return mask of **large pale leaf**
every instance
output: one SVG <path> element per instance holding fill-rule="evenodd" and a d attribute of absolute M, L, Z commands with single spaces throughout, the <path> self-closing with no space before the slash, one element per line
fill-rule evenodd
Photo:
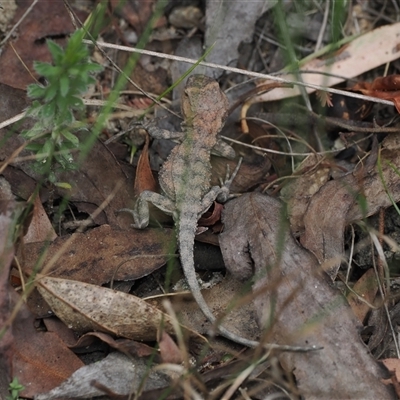
<path fill-rule="evenodd" d="M 299 68 L 302 71 L 311 71 L 315 72 L 302 74 L 302 79 L 304 83 L 328 87 L 332 86 L 359 75 L 386 63 L 396 60 L 400 57 L 400 49 L 398 46 L 398 34 L 400 30 L 400 23 L 386 25 L 360 36 L 344 46 L 329 57 L 319 58 L 314 59 Z M 300 94 L 300 90 L 298 86 L 291 88 L 278 88 L 257 97 L 252 102 L 272 101 L 295 96 Z M 286 74 L 279 77 L 293 81 L 298 81 L 297 77 L 291 74 Z M 308 94 L 316 90 L 310 88 L 306 88 Z M 332 74 L 338 76 L 326 76 L 324 73 Z"/>
<path fill-rule="evenodd" d="M 56 315 L 66 324 L 75 331 L 82 333 L 90 331 L 99 331 L 113 334 L 135 340 L 141 340 L 152 341 L 157 339 L 158 330 L 162 329 L 171 334 L 176 334 L 170 317 L 138 297 L 98 286 L 75 281 L 49 277 L 42 277 L 37 285 L 39 291 Z M 182 326 L 183 330 L 191 336 L 196 336 L 205 339 L 196 333 Z"/>

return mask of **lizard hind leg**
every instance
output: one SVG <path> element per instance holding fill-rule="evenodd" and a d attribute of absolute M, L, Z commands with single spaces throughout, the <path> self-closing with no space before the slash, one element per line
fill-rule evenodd
<path fill-rule="evenodd" d="M 124 208 L 117 211 L 120 212 L 126 212 L 130 213 L 133 217 L 134 221 L 133 227 L 137 229 L 143 229 L 147 227 L 149 223 L 149 203 L 151 203 L 158 208 L 164 212 L 169 215 L 174 215 L 175 211 L 175 206 L 174 202 L 165 196 L 154 192 L 148 191 L 144 191 L 140 193 L 133 209 Z"/>

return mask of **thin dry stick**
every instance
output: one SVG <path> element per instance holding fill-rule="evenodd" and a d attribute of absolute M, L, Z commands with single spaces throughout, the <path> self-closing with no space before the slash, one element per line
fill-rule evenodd
<path fill-rule="evenodd" d="M 25 117 L 27 112 L 23 112 L 19 114 L 0 123 L 0 129 L 2 129 L 14 123 L 19 121 Z M 118 103 L 114 103 L 113 108 L 131 112 L 134 113 L 138 113 L 142 114 L 143 112 L 142 110 L 138 110 L 125 104 Z M 107 100 L 89 99 L 81 99 L 85 105 L 94 106 L 103 106 L 107 104 Z"/>
<path fill-rule="evenodd" d="M 23 15 L 20 19 L 13 27 L 6 36 L 0 43 L 0 46 L 2 46 L 11 36 L 17 28 L 21 23 L 27 16 L 32 10 L 35 5 L 37 4 L 38 0 L 34 0 L 32 4 L 31 4 Z"/>
<path fill-rule="evenodd" d="M 28 143 L 29 142 L 25 142 L 14 151 L 8 159 L 3 162 L 5 163 L 0 164 L 0 174 L 3 173 L 3 172 L 8 165 L 15 159 L 16 159 L 19 153 L 25 148 Z"/>
<path fill-rule="evenodd" d="M 229 400 L 244 381 L 254 370 L 258 365 L 267 360 L 269 356 L 269 352 L 268 352 L 262 356 L 260 360 L 256 363 L 252 364 L 241 372 L 236 378 L 232 385 L 231 386 L 225 393 L 221 399 L 222 400 Z"/>
<path fill-rule="evenodd" d="M 190 368 L 190 356 L 187 347 L 185 343 L 184 336 L 182 331 L 182 327 L 179 322 L 178 316 L 176 314 L 174 309 L 171 304 L 170 300 L 163 300 L 162 304 L 166 312 L 171 318 L 171 322 L 175 331 L 178 344 L 183 360 L 184 366 L 188 371 Z M 201 335 L 198 335 L 207 343 L 207 339 Z"/>
<path fill-rule="evenodd" d="M 378 253 L 378 255 L 381 260 L 384 267 L 386 271 L 386 284 L 387 292 L 389 292 L 390 283 L 389 280 L 389 270 L 383 251 L 383 249 L 379 242 L 378 238 L 375 233 L 370 231 L 369 233 L 374 246 Z M 396 335 L 390 315 L 386 302 L 384 301 L 383 305 L 388 321 L 391 332 L 395 345 L 397 357 L 400 358 L 400 350 L 398 341 L 396 339 Z M 385 299 L 385 292 L 383 288 L 375 260 L 373 257 L 372 259 L 375 273 L 378 284 L 379 291 L 382 299 Z"/>
<path fill-rule="evenodd" d="M 379 213 L 379 228 L 378 226 L 379 234 L 379 242 L 381 247 L 383 246 L 384 228 L 385 209 L 384 208 L 380 208 Z M 382 261 L 380 257 L 378 259 L 378 266 L 377 264 L 379 275 L 383 278 L 384 276 L 384 270 Z M 385 295 L 387 295 L 386 291 L 385 290 Z"/>
<path fill-rule="evenodd" d="M 113 289 L 115 278 L 118 272 L 122 266 L 131 261 L 138 259 L 149 258 L 151 259 L 164 257 L 168 257 L 172 258 L 173 257 L 177 257 L 177 255 L 175 254 L 171 254 L 165 253 L 167 254 L 153 255 L 146 254 L 142 255 L 137 255 L 121 262 L 115 269 L 111 278 L 110 283 L 110 288 Z"/>
<path fill-rule="evenodd" d="M 353 224 L 350 225 L 351 229 L 351 242 L 349 258 L 348 263 L 348 269 L 347 267 L 345 282 L 347 286 L 348 284 L 349 278 L 352 264 L 354 251 L 355 239 L 355 233 L 354 229 Z"/>
<path fill-rule="evenodd" d="M 243 146 L 268 153 L 269 153 L 288 156 L 303 156 L 301 157 L 312 155 L 319 155 L 323 156 L 323 155 L 336 153 L 340 150 L 328 150 L 321 152 L 306 152 L 302 153 L 286 152 L 270 149 L 263 148 L 261 147 L 243 143 L 234 139 L 221 135 L 220 137 L 227 141 Z"/>
<path fill-rule="evenodd" d="M 4 121 L 0 123 L 0 129 L 2 129 L 12 124 L 21 120 L 25 117 L 26 113 L 27 112 L 23 112 L 23 113 L 18 114 L 15 116 Z"/>
<path fill-rule="evenodd" d="M 330 2 L 330 0 L 326 0 L 325 7 L 325 9 L 323 19 L 319 33 L 317 40 L 316 46 L 315 47 L 315 51 L 317 51 L 320 49 L 323 39 L 324 34 L 326 30 L 327 23 L 329 14 Z"/>
<path fill-rule="evenodd" d="M 243 75 L 250 76 L 258 78 L 267 79 L 292 85 L 296 85 L 329 92 L 345 96 L 393 106 L 393 102 L 359 94 L 337 89 L 330 88 L 323 86 L 306 83 L 302 83 L 297 81 L 293 81 L 276 76 L 243 70 L 238 68 L 230 67 L 207 62 L 198 62 L 198 60 L 161 53 L 124 46 L 101 42 L 96 42 L 97 46 L 117 49 L 129 52 L 135 52 L 140 54 L 144 54 L 165 59 L 169 59 L 183 62 L 191 64 L 198 64 L 212 68 L 221 69 L 225 71 L 237 73 Z M 83 40 L 84 43 L 88 44 L 92 44 L 92 42 L 88 40 Z"/>
<path fill-rule="evenodd" d="M 11 42 L 10 44 L 10 46 L 14 52 L 16 56 L 23 66 L 24 68 L 29 74 L 33 80 L 37 83 L 38 83 L 38 81 L 26 64 L 20 56 L 16 49 L 15 48 Z"/>

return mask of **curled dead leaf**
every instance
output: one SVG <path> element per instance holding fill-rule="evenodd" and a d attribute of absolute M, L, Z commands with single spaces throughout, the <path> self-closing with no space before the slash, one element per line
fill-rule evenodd
<path fill-rule="evenodd" d="M 151 170 L 148 151 L 149 149 L 149 136 L 150 135 L 146 134 L 145 145 L 139 158 L 137 166 L 135 179 L 134 190 L 135 195 L 139 195 L 143 190 L 157 191 L 158 187 Z"/>
<path fill-rule="evenodd" d="M 355 284 L 352 291 L 347 295 L 347 299 L 354 313 L 362 324 L 371 308 L 368 304 L 373 304 L 378 290 L 378 281 L 377 283 L 375 272 L 373 268 L 370 268 Z"/>
<path fill-rule="evenodd" d="M 393 102 L 398 112 L 400 113 L 400 75 L 388 75 L 390 76 L 376 78 L 372 83 L 366 82 L 360 82 L 353 86 L 351 89 L 355 91 L 359 91 L 365 95 L 378 98 L 385 100 L 389 100 Z"/>

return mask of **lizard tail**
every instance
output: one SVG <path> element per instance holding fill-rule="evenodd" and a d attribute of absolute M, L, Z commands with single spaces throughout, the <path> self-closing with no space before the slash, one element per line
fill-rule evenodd
<path fill-rule="evenodd" d="M 210 322 L 215 325 L 216 319 L 206 302 L 202 294 L 196 275 L 193 256 L 195 232 L 194 230 L 189 228 L 191 226 L 196 226 L 197 221 L 193 224 L 186 224 L 179 226 L 178 237 L 178 241 L 179 245 L 181 262 L 185 277 L 193 296 L 201 310 Z M 248 347 L 257 347 L 260 343 L 239 336 L 229 331 L 221 325 L 216 327 L 222 335 L 232 341 Z"/>

